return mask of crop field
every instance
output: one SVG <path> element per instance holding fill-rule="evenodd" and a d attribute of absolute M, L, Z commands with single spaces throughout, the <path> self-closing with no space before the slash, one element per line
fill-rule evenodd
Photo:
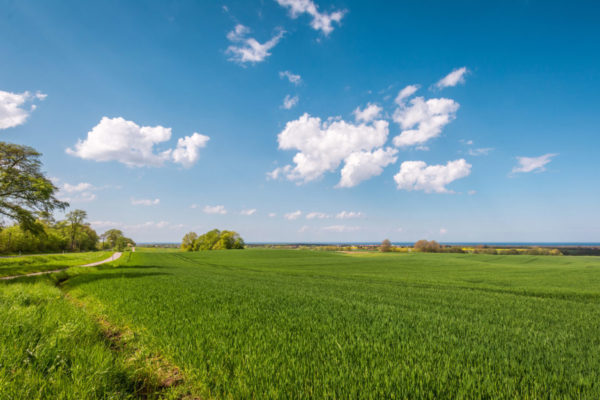
<path fill-rule="evenodd" d="M 36 272 L 60 269 L 72 266 L 82 265 L 107 259 L 113 252 L 102 251 L 97 252 L 71 253 L 64 254 L 38 255 L 19 256 L 0 258 L 0 277 L 18 275 Z"/>
<path fill-rule="evenodd" d="M 86 306 L 87 311 L 135 333 L 136 347 L 160 356 L 180 369 L 187 392 L 205 398 L 600 398 L 600 257 L 507 256 L 459 254 L 344 254 L 321 251 L 257 250 L 196 252 L 133 252 L 112 264 L 73 275 L 60 285 L 62 291 Z"/>

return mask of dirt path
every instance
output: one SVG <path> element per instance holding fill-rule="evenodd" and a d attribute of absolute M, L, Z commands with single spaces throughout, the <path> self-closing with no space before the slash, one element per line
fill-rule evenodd
<path fill-rule="evenodd" d="M 11 276 L 4 277 L 0 277 L 0 280 L 8 280 L 23 277 L 36 276 L 46 274 L 54 273 L 63 271 L 74 266 L 70 267 L 59 269 L 47 271 L 36 272 L 27 274 Z M 114 261 L 121 257 L 122 253 L 120 252 L 115 252 L 112 256 L 105 260 L 88 264 L 83 265 L 80 267 L 91 267 L 95 266 Z"/>

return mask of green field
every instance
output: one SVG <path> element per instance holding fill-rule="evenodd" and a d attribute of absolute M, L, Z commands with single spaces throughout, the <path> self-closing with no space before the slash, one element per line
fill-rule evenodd
<path fill-rule="evenodd" d="M 84 311 L 92 321 L 100 317 L 118 329 L 133 332 L 129 347 L 149 358 L 157 355 L 180 370 L 185 381 L 177 387 L 156 389 L 161 396 L 176 397 L 184 393 L 205 398 L 588 398 L 600 398 L 600 257 L 503 256 L 462 254 L 354 254 L 285 250 L 254 250 L 198 252 L 145 252 L 137 250 L 109 266 L 70 272 L 58 278 L 60 291 L 46 278 L 0 286 L 2 314 L 22 318 L 13 309 L 17 292 L 46 286 L 57 292 L 57 301 L 77 316 Z M 118 360 L 126 356 L 112 349 L 104 362 L 87 361 L 89 370 L 109 371 L 105 380 L 95 382 L 96 391 L 86 398 L 133 395 L 139 397 L 139 378 L 128 378 L 131 367 Z M 23 369 L 23 374 L 54 376 L 52 359 L 42 366 L 15 364 L 9 368 L 2 353 L 0 391 L 23 387 L 23 381 L 8 374 L 6 368 Z M 27 337 L 19 341 L 2 330 L 2 344 L 12 349 L 13 359 L 27 358 Z M 80 382 L 66 398 L 82 398 L 85 382 Z M 112 346 L 98 334 L 95 353 Z M 86 361 L 75 357 L 69 365 L 73 368 Z M 47 390 L 64 388 L 47 383 Z"/>
<path fill-rule="evenodd" d="M 62 254 L 40 255 L 17 256 L 0 258 L 0 277 L 19 275 L 36 272 L 54 270 L 101 261 L 108 258 L 113 253 L 106 251 L 100 251 L 96 252 L 72 253 Z"/>

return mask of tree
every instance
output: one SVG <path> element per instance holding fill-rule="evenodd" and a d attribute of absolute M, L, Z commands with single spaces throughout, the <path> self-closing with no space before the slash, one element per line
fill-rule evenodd
<path fill-rule="evenodd" d="M 58 189 L 41 171 L 40 153 L 30 147 L 17 145 L 4 142 L 0 142 L 0 214 L 11 220 L 18 222 L 24 231 L 35 233 L 43 232 L 43 228 L 36 220 L 36 214 L 40 212 L 49 213 L 56 209 L 62 210 L 67 207 L 68 203 L 58 200 L 55 196 Z"/>
<path fill-rule="evenodd" d="M 194 249 L 194 245 L 198 237 L 198 235 L 194 232 L 190 232 L 183 236 L 181 247 L 182 249 L 187 251 L 191 251 Z"/>
<path fill-rule="evenodd" d="M 71 248 L 73 251 L 76 247 L 77 241 L 77 236 L 82 227 L 83 223 L 87 217 L 87 213 L 83 210 L 77 209 L 66 214 L 66 219 L 69 225 L 69 228 Z"/>
<path fill-rule="evenodd" d="M 391 243 L 389 239 L 384 239 L 381 244 L 380 249 L 381 252 L 390 252 L 391 250 Z"/>
<path fill-rule="evenodd" d="M 424 240 L 419 240 L 414 244 L 414 248 L 416 251 L 427 252 L 438 252 L 442 249 L 438 242 L 434 241 L 435 240 L 430 241 Z"/>

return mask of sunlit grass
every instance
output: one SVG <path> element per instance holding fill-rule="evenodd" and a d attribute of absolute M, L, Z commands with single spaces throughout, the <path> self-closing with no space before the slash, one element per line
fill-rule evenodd
<path fill-rule="evenodd" d="M 187 253 L 137 252 L 115 263 L 119 268 L 109 267 L 69 279 L 64 288 L 85 303 L 86 298 L 101 303 L 107 319 L 131 327 L 143 345 L 160 352 L 181 367 L 203 397 L 230 398 L 393 398 L 600 398 L 600 335 L 600 258 L 591 257 L 497 256 L 461 254 L 371 254 L 367 257 L 308 251 L 246 250 Z"/>
<path fill-rule="evenodd" d="M 0 277 L 18 275 L 36 272 L 54 270 L 63 268 L 91 263 L 107 259 L 113 252 L 101 251 L 99 252 L 72 253 L 49 255 L 36 255 L 0 258 Z"/>

